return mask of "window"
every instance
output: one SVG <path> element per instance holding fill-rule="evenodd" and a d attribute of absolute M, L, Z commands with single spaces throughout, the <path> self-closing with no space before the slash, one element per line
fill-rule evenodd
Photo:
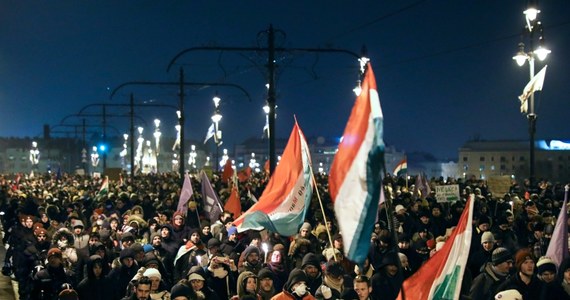
<path fill-rule="evenodd" d="M 519 161 L 525 161 L 525 157 L 524 156 L 520 156 L 519 159 Z"/>
<path fill-rule="evenodd" d="M 468 159 L 465 155 L 463 158 L 464 163 L 465 162 L 469 161 L 468 160 Z"/>
<path fill-rule="evenodd" d="M 503 164 L 500 165 L 500 170 L 503 171 L 507 170 L 506 169 L 506 166 Z"/>
<path fill-rule="evenodd" d="M 494 161 L 494 157 L 492 155 L 491 160 L 492 161 Z"/>
<path fill-rule="evenodd" d="M 500 158 L 500 162 L 506 162 L 506 157 L 502 156 Z"/>
<path fill-rule="evenodd" d="M 485 157 L 483 156 L 481 156 L 480 159 L 480 161 L 485 161 Z"/>

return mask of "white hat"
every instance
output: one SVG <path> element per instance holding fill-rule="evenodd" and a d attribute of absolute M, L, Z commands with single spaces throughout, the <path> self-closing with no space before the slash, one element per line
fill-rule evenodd
<path fill-rule="evenodd" d="M 523 299 L 521 294 L 515 289 L 510 289 L 508 290 L 502 291 L 496 294 L 495 297 L 496 300 L 521 300 Z"/>
<path fill-rule="evenodd" d="M 398 204 L 395 208 L 395 212 L 397 212 L 403 209 L 405 210 L 405 207 L 404 206 L 399 204 L 399 206 Z"/>
<path fill-rule="evenodd" d="M 143 276 L 146 276 L 150 278 L 153 277 L 158 277 L 161 281 L 161 274 L 158 269 L 152 268 L 147 268 L 143 274 Z"/>

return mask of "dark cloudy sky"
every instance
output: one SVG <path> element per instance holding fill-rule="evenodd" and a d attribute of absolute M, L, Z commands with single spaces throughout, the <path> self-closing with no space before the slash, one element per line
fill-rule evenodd
<path fill-rule="evenodd" d="M 249 137 L 259 137 L 264 123 L 263 107 L 265 100 L 265 56 L 261 53 L 195 52 L 182 56 L 172 72 L 166 72 L 167 65 L 176 54 L 187 48 L 201 46 L 253 47 L 267 44 L 265 32 L 271 23 L 278 31 L 277 46 L 289 48 L 340 48 L 358 52 L 365 44 L 375 72 L 385 119 L 385 142 L 402 151 L 428 151 L 439 157 L 456 159 L 458 148 L 470 138 L 495 139 L 524 139 L 528 138 L 526 118 L 520 114 L 517 97 L 528 80 L 528 66 L 520 68 L 511 59 L 517 49 L 524 22 L 525 0 L 429 1 L 127 1 L 40 1 L 0 0 L 0 136 L 41 136 L 43 124 L 56 125 L 67 115 L 78 113 L 83 106 L 95 103 L 128 103 L 128 93 L 134 93 L 137 102 L 177 105 L 177 89 L 166 87 L 135 87 L 121 90 L 113 99 L 109 99 L 110 90 L 126 81 L 176 81 L 178 67 L 184 67 L 188 82 L 223 82 L 242 85 L 250 93 L 251 102 L 237 90 L 208 88 L 188 90 L 186 121 L 187 137 L 198 140 L 205 135 L 213 109 L 211 98 L 217 90 L 222 100 L 222 127 L 227 146 Z M 287 137 L 292 127 L 294 113 L 307 136 L 337 137 L 341 135 L 354 100 L 352 90 L 356 81 L 357 62 L 348 55 L 326 54 L 307 54 L 288 52 L 278 54 L 277 101 L 278 108 L 277 131 L 279 137 Z M 538 139 L 569 139 L 567 120 L 570 71 L 570 4 L 564 0 L 542 1 L 540 8 L 546 42 L 552 51 L 543 92 L 537 95 Z M 174 135 L 175 112 L 167 109 L 137 109 L 137 113 L 151 123 L 155 116 L 163 120 L 165 135 Z M 112 118 L 110 124 L 122 133 L 128 130 L 127 118 Z M 89 124 L 100 125 L 100 118 L 86 118 Z M 67 118 L 66 124 L 79 124 L 80 118 Z M 99 107 L 91 107 L 85 113 L 100 114 Z M 116 107 L 112 113 L 122 115 L 127 111 Z"/>

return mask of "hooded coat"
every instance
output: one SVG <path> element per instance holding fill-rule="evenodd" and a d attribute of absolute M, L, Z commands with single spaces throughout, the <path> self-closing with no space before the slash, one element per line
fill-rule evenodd
<path fill-rule="evenodd" d="M 77 287 L 77 291 L 80 299 L 85 300 L 104 300 L 110 298 L 110 294 L 107 292 L 109 284 L 112 284 L 109 280 L 105 275 L 105 263 L 101 257 L 97 255 L 92 255 L 87 262 L 86 269 L 87 277 L 82 280 Z M 102 265 L 103 271 L 100 277 L 96 278 L 93 271 L 93 267 L 98 264 Z"/>

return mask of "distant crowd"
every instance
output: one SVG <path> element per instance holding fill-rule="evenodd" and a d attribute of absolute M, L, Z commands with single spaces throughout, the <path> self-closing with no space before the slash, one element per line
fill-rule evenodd
<path fill-rule="evenodd" d="M 558 265 L 550 258 L 545 256 L 559 215 L 564 197 L 564 185 L 543 180 L 531 185 L 529 181 L 513 182 L 509 193 L 492 195 L 484 180 L 431 178 L 427 190 L 410 185 L 402 178 L 388 176 L 383 180 L 389 205 L 382 204 L 370 240 L 369 254 L 364 264 L 358 266 L 344 256 L 342 234 L 338 229 L 332 202 L 328 193 L 328 176 L 315 173 L 319 198 L 315 192 L 306 217 L 297 235 L 289 237 L 265 230 L 239 232 L 232 222 L 238 217 L 225 210 L 215 221 L 205 212 L 198 176 L 192 177 L 193 193 L 185 211 L 177 211 L 182 179 L 175 173 L 144 175 L 109 181 L 109 190 L 101 191 L 103 179 L 83 176 L 46 174 L 33 177 L 0 174 L 0 210 L 4 243 L 7 251 L 2 273 L 18 281 L 20 299 L 265 299 L 396 299 L 403 281 L 413 275 L 446 241 L 462 214 L 469 194 L 474 196 L 473 232 L 469 255 L 461 289 L 461 299 L 570 299 L 570 259 L 565 259 Z M 259 199 L 268 180 L 267 173 L 254 173 L 238 184 L 242 211 L 246 211 Z M 460 201 L 440 204 L 435 197 L 435 185 L 457 184 L 460 188 Z M 222 181 L 219 174 L 212 174 L 210 180 L 223 205 L 229 196 L 231 183 Z M 413 295 L 405 295 L 407 299 L 415 299 Z"/>

